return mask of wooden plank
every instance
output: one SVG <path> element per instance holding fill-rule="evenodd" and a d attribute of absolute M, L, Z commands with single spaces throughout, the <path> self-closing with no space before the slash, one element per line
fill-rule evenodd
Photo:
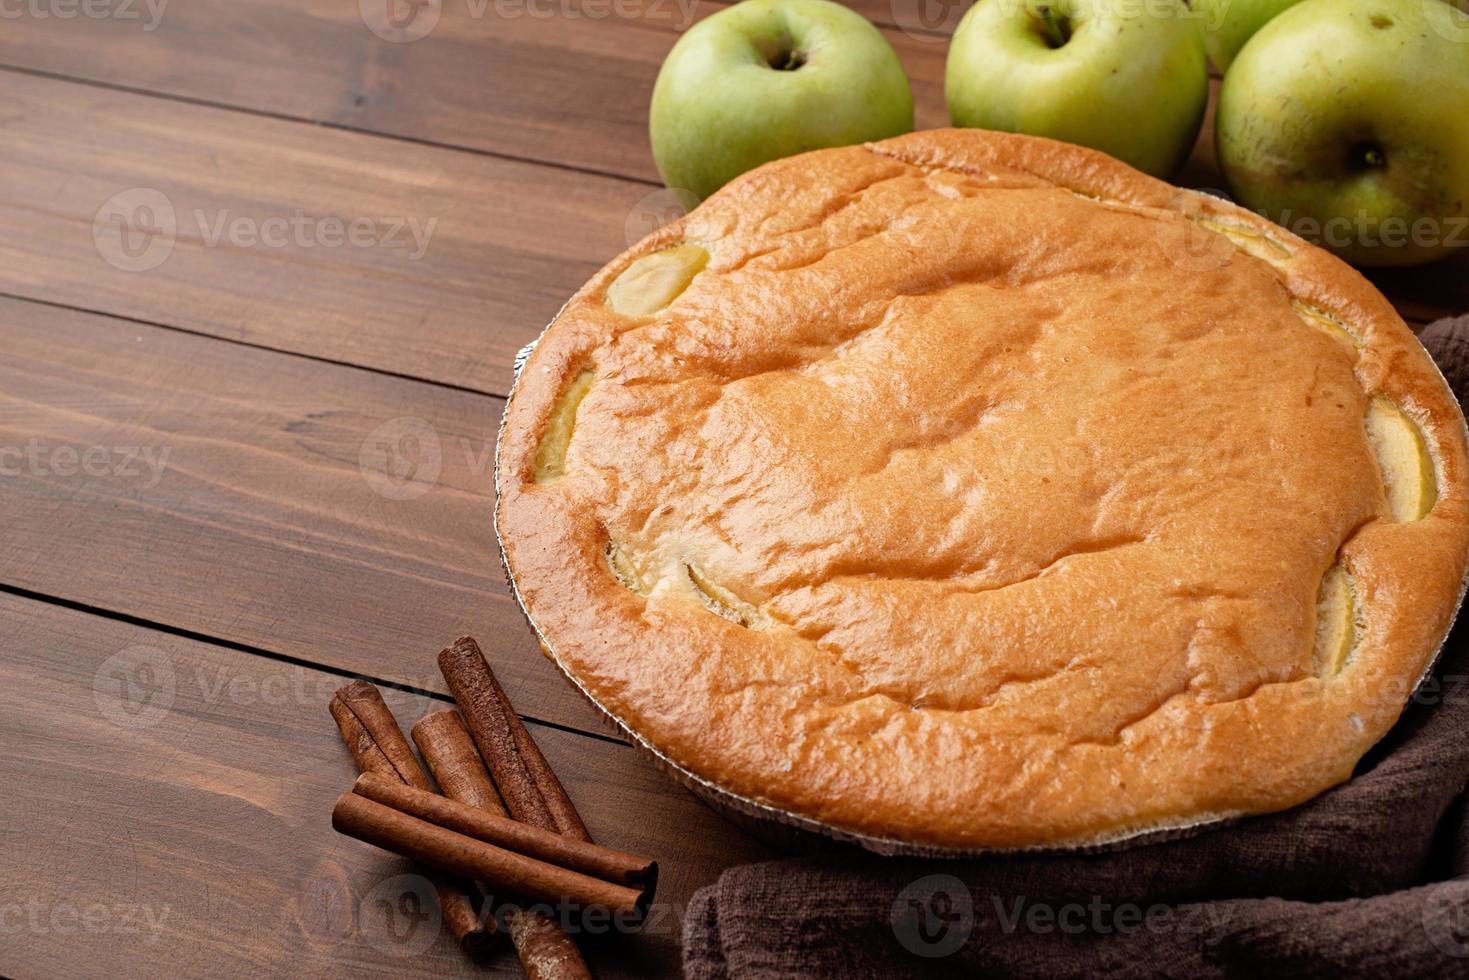
<path fill-rule="evenodd" d="M 0 64 L 366 130 L 657 181 L 646 135 L 646 109 L 659 66 L 682 28 L 724 7 L 706 0 L 445 0 L 428 33 L 404 43 L 387 42 L 368 29 L 358 4 L 329 0 L 195 0 L 168 6 L 151 31 L 143 0 L 137 0 L 142 19 L 16 17 L 0 35 Z M 946 43 L 921 33 L 887 29 L 917 89 L 920 126 L 946 121 L 941 86 Z M 888 0 L 871 0 L 876 11 Z"/>
<path fill-rule="evenodd" d="M 429 34 L 396 44 L 372 33 L 361 10 L 371 10 L 375 1 L 306 0 L 191 0 L 169 6 L 150 32 L 139 22 L 113 18 L 41 19 L 26 16 L 9 21 L 0 41 L 0 63 L 344 126 L 585 167 L 647 179 L 655 176 L 645 136 L 645 109 L 653 74 L 682 27 L 720 5 L 686 0 L 589 0 L 600 16 L 581 15 L 586 0 L 447 0 L 401 35 L 413 38 L 419 25 L 433 25 Z"/>
<path fill-rule="evenodd" d="M 4 171 L 11 248 L 2 289 L 503 394 L 511 356 L 599 264 L 646 231 L 667 205 L 652 188 L 498 161 L 468 160 L 441 150 L 373 141 L 345 133 L 302 132 L 280 120 L 250 119 L 118 93 L 78 94 L 73 88 L 13 76 L 14 104 L 4 126 L 19 137 L 20 160 Z M 415 43 L 391 44 L 372 35 L 350 7 L 252 0 L 248 23 L 234 0 L 201 0 L 171 10 L 152 34 L 113 18 L 54 22 L 22 17 L 0 40 L 0 61 L 400 135 L 656 179 L 647 149 L 645 109 L 658 65 L 672 42 L 673 0 L 625 0 L 634 18 L 470 16 L 470 7 L 449 3 L 433 32 Z M 294 216 L 438 220 L 429 251 L 417 262 L 396 248 L 240 247 L 226 277 L 193 217 L 199 209 L 214 219 L 224 210 L 257 222 Z M 162 190 L 191 229 L 160 268 L 128 276 L 97 260 L 81 230 L 111 195 L 139 185 Z M 1417 323 L 1469 309 L 1468 250 L 1449 263 L 1403 272 L 1369 273 Z M 887 30 L 913 80 L 920 129 L 947 124 L 941 81 L 946 45 L 917 31 Z M 1214 158 L 1211 120 L 1178 182 L 1191 186 L 1223 187 Z M 74 117 L 97 138 L 78 141 Z M 706 2 L 691 9 L 700 17 L 717 7 Z M 60 216 L 69 236 L 44 219 Z"/>
<path fill-rule="evenodd" d="M 443 691 L 432 656 L 459 633 L 474 633 L 499 655 L 507 690 L 526 714 L 575 728 L 609 731 L 542 655 L 505 588 L 491 526 L 493 441 L 501 407 L 498 399 L 22 301 L 0 300 L 6 355 L 0 362 L 0 583 L 400 684 Z"/>
<path fill-rule="evenodd" d="M 513 954 L 504 945 L 478 968 L 463 957 L 433 919 L 415 921 L 412 904 L 423 886 L 403 860 L 332 832 L 328 813 L 354 771 L 324 705 L 342 678 L 8 595 L 0 595 L 0 769 L 6 789 L 0 849 L 0 972 L 8 976 L 344 976 L 520 976 Z M 769 853 L 676 787 L 627 746 L 539 728 L 534 733 L 599 841 L 660 858 L 658 905 L 643 934 L 590 938 L 583 946 L 601 976 L 673 975 L 678 968 L 677 923 L 691 893 L 731 864 L 760 859 Z M 442 702 L 388 692 L 389 701 L 405 727 Z"/>
<path fill-rule="evenodd" d="M 5 105 L 0 114 L 0 292 L 67 304 L 494 393 L 507 391 L 514 351 L 534 337 L 570 294 L 610 257 L 645 232 L 648 186 L 7 72 Z"/>
<path fill-rule="evenodd" d="M 645 185 L 291 123 L 50 79 L 7 73 L 9 99 L 0 119 L 7 150 L 0 159 L 0 291 L 171 326 L 503 395 L 508 389 L 513 353 L 534 337 L 570 294 L 605 261 L 654 228 L 669 206 L 667 195 Z M 356 243 L 347 236 L 355 221 L 367 227 Z"/>

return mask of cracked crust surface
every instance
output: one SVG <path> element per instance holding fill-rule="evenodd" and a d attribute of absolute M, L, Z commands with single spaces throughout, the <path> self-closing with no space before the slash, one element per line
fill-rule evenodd
<path fill-rule="evenodd" d="M 1352 269 L 1273 224 L 1211 198 L 1175 189 L 1090 150 L 1019 136 L 949 129 L 781 160 L 746 175 L 609 264 L 568 304 L 538 344 L 508 405 L 497 461 L 497 522 L 508 566 L 529 616 L 562 669 L 626 727 L 675 764 L 727 792 L 851 833 L 941 848 L 1067 846 L 1292 806 L 1343 780 L 1394 721 L 1450 626 L 1469 563 L 1469 481 L 1463 417 L 1436 368 L 1390 305 Z M 1422 520 L 1396 521 L 1362 420 L 1373 397 L 1389 398 L 1418 426 L 1433 463 L 1436 500 Z M 688 243 L 707 250 L 707 263 L 663 310 L 630 317 L 608 307 L 607 290 L 635 260 Z M 1336 568 L 1350 574 L 1351 650 L 1333 673 L 1318 664 L 1318 593 Z M 536 456 L 568 385 L 588 371 L 557 478 L 536 482 Z"/>

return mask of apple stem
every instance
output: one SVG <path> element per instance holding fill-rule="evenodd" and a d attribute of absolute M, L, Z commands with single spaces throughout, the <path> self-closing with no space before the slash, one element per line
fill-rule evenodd
<path fill-rule="evenodd" d="M 1364 161 L 1367 166 L 1374 169 L 1381 168 L 1385 163 L 1385 158 L 1381 150 L 1376 148 L 1370 148 L 1364 154 Z"/>
<path fill-rule="evenodd" d="M 1041 19 L 1045 27 L 1050 45 L 1053 49 L 1062 47 L 1066 44 L 1067 38 L 1061 24 L 1056 18 L 1049 4 L 1036 6 L 1035 11 Z"/>

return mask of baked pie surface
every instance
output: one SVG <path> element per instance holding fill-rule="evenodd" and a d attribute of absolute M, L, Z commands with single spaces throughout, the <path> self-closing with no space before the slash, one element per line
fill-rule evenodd
<path fill-rule="evenodd" d="M 1462 594 L 1469 554 L 1469 480 L 1463 417 L 1436 368 L 1390 305 L 1347 265 L 1245 210 L 1153 180 L 1095 152 L 1042 139 L 946 129 L 777 161 L 744 176 L 609 264 L 569 302 L 530 355 L 506 410 L 497 457 L 497 526 L 514 586 L 547 651 L 579 686 L 649 748 L 719 791 L 851 834 L 942 849 L 1084 845 L 1294 805 L 1340 782 L 1393 723 L 1441 644 Z"/>

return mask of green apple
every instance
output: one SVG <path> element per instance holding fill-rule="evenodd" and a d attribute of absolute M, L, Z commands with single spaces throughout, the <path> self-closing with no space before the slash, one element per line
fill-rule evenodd
<path fill-rule="evenodd" d="M 850 9 L 827 0 L 746 0 L 700 21 L 680 38 L 663 64 L 655 84 L 650 111 L 650 135 L 654 157 L 665 184 L 705 197 L 739 174 L 771 160 L 810 150 L 884 139 L 913 129 L 913 101 L 908 81 L 894 49 L 871 23 Z"/>
<path fill-rule="evenodd" d="M 1277 15 L 1301 0 L 1193 0 L 1195 7 L 1203 17 L 1204 37 L 1209 59 L 1220 72 L 1226 71 L 1239 51 L 1256 32 Z"/>
<path fill-rule="evenodd" d="M 1183 0 L 979 0 L 964 17 L 952 41 L 946 68 L 946 97 L 953 124 L 1045 136 L 1100 149 L 1154 176 L 1169 177 L 1187 157 L 1198 135 L 1208 97 L 1207 61 L 1198 16 Z"/>
<path fill-rule="evenodd" d="M 1469 17 L 1441 0 L 1305 0 L 1271 21 L 1244 47 L 1224 79 L 1218 104 L 1216 142 L 1221 168 L 1236 200 L 1359 265 L 1405 265 L 1428 261 L 1469 242 Z"/>

